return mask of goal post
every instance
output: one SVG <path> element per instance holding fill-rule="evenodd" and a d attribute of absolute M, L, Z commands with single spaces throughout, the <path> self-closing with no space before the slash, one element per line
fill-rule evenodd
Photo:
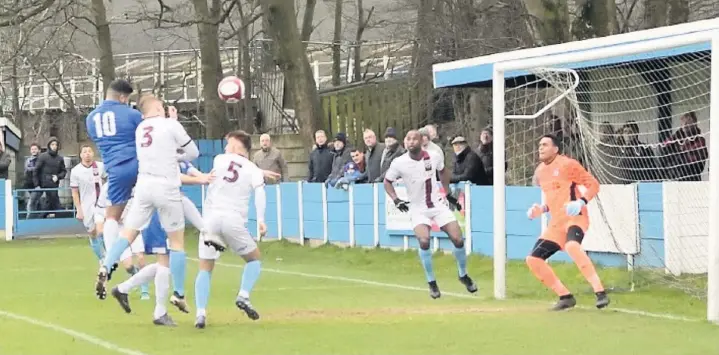
<path fill-rule="evenodd" d="M 706 57 L 688 58 L 674 62 L 665 61 L 663 65 L 677 67 L 672 69 L 677 73 L 682 72 L 681 63 L 685 62 L 696 67 L 709 66 L 708 94 L 704 88 L 697 96 L 708 96 L 708 145 L 708 166 L 719 167 L 719 134 L 709 134 L 719 130 L 719 58 L 713 49 L 719 47 L 719 32 L 715 21 L 713 29 L 707 28 L 689 33 L 669 33 L 666 27 L 661 30 L 665 37 L 654 36 L 649 39 L 613 45 L 606 44 L 566 53 L 550 53 L 542 56 L 541 48 L 534 49 L 538 57 L 493 62 L 491 79 L 494 140 L 493 147 L 494 160 L 493 217 L 494 297 L 501 300 L 507 297 L 507 277 L 506 182 L 505 163 L 507 156 L 507 120 L 527 120 L 534 119 L 543 114 L 561 101 L 567 101 L 576 116 L 580 139 L 590 152 L 586 153 L 588 158 L 597 159 L 596 144 L 591 140 L 602 136 L 597 130 L 601 117 L 622 114 L 634 114 L 647 109 L 638 104 L 644 100 L 659 100 L 654 98 L 639 97 L 645 88 L 635 88 L 631 85 L 638 76 L 657 75 L 658 69 L 654 68 L 644 69 L 642 73 L 633 73 L 626 77 L 624 87 L 619 84 L 607 84 L 622 68 L 606 69 L 602 72 L 586 73 L 593 82 L 594 95 L 603 97 L 617 97 L 622 90 L 627 94 L 624 100 L 636 106 L 608 99 L 597 103 L 598 108 L 588 110 L 585 106 L 593 103 L 578 97 L 588 92 L 586 88 L 579 90 L 573 80 L 583 80 L 567 69 L 574 63 L 601 62 L 585 66 L 598 67 L 651 59 L 642 54 L 663 51 L 661 57 L 672 57 L 688 46 L 708 43 L 709 53 Z M 695 198 L 708 200 L 707 208 L 694 213 L 708 213 L 706 226 L 694 226 L 698 235 L 706 236 L 706 284 L 707 320 L 719 323 L 719 218 L 719 169 L 708 169 L 708 196 L 703 195 L 697 187 Z M 531 103 L 524 108 L 535 112 L 508 113 L 506 79 L 513 75 L 531 75 L 537 77 L 536 82 L 554 88 L 549 98 L 534 98 L 539 91 L 535 90 L 514 93 Z M 626 110 L 606 111 L 613 107 L 624 105 L 630 108 Z M 666 103 L 659 102 L 651 109 L 661 111 Z M 547 73 L 567 76 L 549 80 Z M 647 178 L 646 181 L 668 181 L 660 178 Z M 525 140 L 535 140 L 535 136 L 525 135 Z M 647 86 L 655 85 L 656 81 L 648 80 Z M 637 174 L 644 174 L 646 169 L 637 169 Z M 668 128 L 670 132 L 674 130 L 670 122 Z M 609 85 L 600 91 L 600 85 Z M 604 76 L 592 79 L 591 75 Z M 605 205 L 604 210 L 614 207 Z M 698 70 L 691 75 L 698 76 Z M 531 142 L 535 148 L 537 142 Z"/>

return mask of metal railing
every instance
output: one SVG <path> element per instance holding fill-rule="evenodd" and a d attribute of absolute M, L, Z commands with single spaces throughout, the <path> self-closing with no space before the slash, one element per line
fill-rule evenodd
<path fill-rule="evenodd" d="M 17 208 L 17 220 L 49 218 L 74 218 L 76 212 L 73 203 L 69 188 L 36 188 L 34 189 L 17 189 L 13 190 L 13 198 L 15 199 Z M 42 207 L 52 203 L 49 199 L 57 198 L 58 209 L 48 209 Z M 54 197 L 50 194 L 46 194 L 49 192 L 56 192 L 58 196 Z"/>
<path fill-rule="evenodd" d="M 57 60 L 54 64 L 36 65 L 23 65 L 16 68 L 17 92 L 20 108 L 27 111 L 56 109 L 65 111 L 70 101 L 77 107 L 88 107 L 97 106 L 104 96 L 101 91 L 103 86 L 99 71 L 99 60 L 95 58 L 88 59 L 78 55 L 71 55 Z M 196 102 L 202 98 L 201 57 L 199 50 L 168 50 L 115 55 L 116 75 L 128 78 L 143 91 L 154 90 L 160 93 L 166 101 L 181 103 Z M 368 43 L 361 46 L 361 66 L 363 77 L 387 78 L 408 73 L 411 64 L 410 45 L 406 43 Z M 331 86 L 332 73 L 331 44 L 323 43 L 309 43 L 307 53 L 318 90 Z M 279 72 L 279 68 L 263 66 L 262 61 L 267 61 L 266 41 L 257 40 L 251 44 L 251 80 L 255 80 L 255 89 L 262 87 L 263 76 Z M 220 55 L 224 74 L 228 75 L 237 72 L 240 66 L 241 50 L 237 47 L 221 48 Z M 11 76 L 2 74 L 11 72 L 13 68 L 0 68 L 0 99 L 4 110 L 11 110 L 14 91 Z M 351 83 L 354 77 L 354 60 L 352 54 L 356 47 L 345 45 L 342 51 L 342 61 L 340 67 L 342 84 Z"/>

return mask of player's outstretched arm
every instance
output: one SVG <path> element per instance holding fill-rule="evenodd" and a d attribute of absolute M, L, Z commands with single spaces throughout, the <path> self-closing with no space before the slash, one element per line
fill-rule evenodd
<path fill-rule="evenodd" d="M 209 184 L 214 177 L 214 173 L 212 172 L 209 174 L 204 174 L 200 173 L 195 175 L 183 174 L 180 175 L 181 183 L 184 185 L 204 185 Z"/>
<path fill-rule="evenodd" d="M 586 204 L 593 199 L 598 193 L 600 188 L 600 185 L 597 179 L 582 166 L 578 161 L 574 160 L 571 164 L 570 167 L 572 175 L 572 179 L 576 184 L 584 186 L 586 189 L 582 197 L 582 198 Z"/>

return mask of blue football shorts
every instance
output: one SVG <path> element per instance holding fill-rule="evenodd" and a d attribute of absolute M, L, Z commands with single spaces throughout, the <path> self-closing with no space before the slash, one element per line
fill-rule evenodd
<path fill-rule="evenodd" d="M 145 249 L 145 254 L 152 255 L 163 254 L 167 254 L 167 234 L 163 229 L 160 222 L 159 214 L 155 210 L 147 227 L 141 231 Z"/>
<path fill-rule="evenodd" d="M 136 183 L 138 174 L 138 162 L 135 158 L 117 165 L 107 168 L 108 182 L 108 199 L 111 205 L 118 205 L 127 203 L 132 196 L 132 191 Z"/>

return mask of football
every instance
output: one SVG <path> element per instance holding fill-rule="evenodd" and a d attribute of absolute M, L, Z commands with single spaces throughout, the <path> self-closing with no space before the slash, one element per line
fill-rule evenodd
<path fill-rule="evenodd" d="M 228 103 L 236 103 L 243 99 L 245 95 L 245 86 L 243 81 L 239 77 L 233 76 L 227 76 L 221 80 L 218 86 L 218 94 L 220 98 L 224 101 Z"/>

